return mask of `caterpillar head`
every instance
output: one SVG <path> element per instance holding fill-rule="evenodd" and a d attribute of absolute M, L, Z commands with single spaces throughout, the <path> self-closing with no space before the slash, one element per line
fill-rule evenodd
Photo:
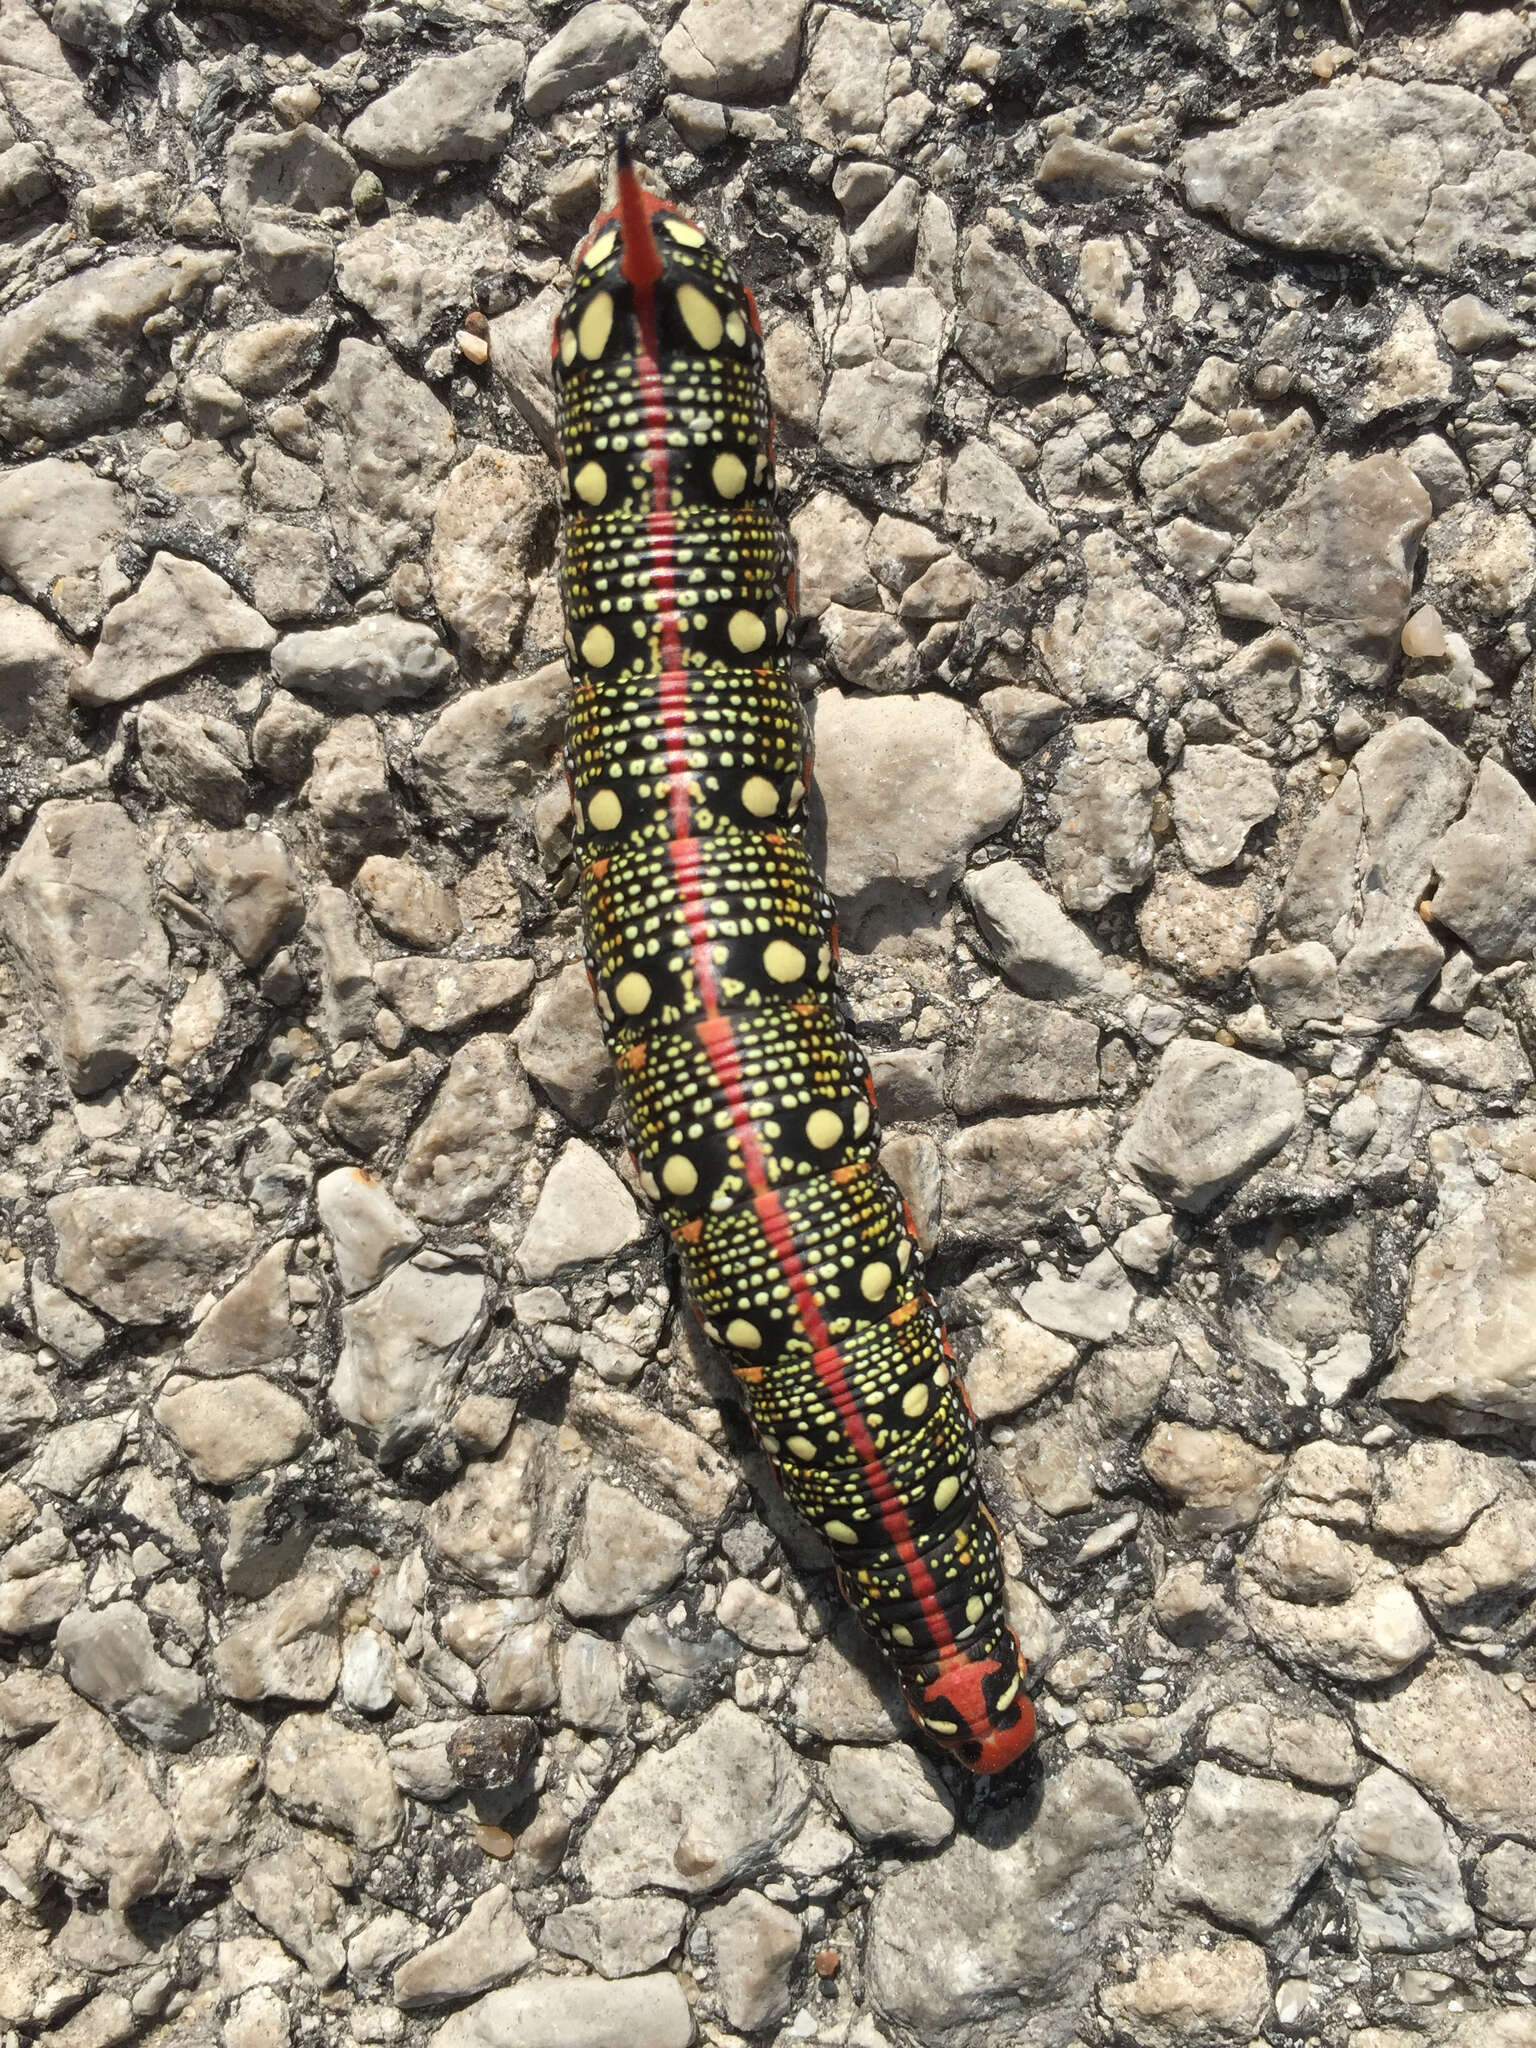
<path fill-rule="evenodd" d="M 979 1776 L 1004 1771 L 1031 1747 L 1037 1730 L 1034 1711 L 1023 1685 L 1025 1667 L 1014 1632 L 1006 1626 L 993 1641 L 943 1660 L 935 1670 L 902 1681 L 909 1709 L 926 1734 Z"/>

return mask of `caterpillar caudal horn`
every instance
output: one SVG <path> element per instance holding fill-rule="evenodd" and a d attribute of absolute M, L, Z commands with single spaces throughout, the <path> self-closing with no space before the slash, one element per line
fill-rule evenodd
<path fill-rule="evenodd" d="M 901 1196 L 880 1165 L 868 1067 L 837 1008 L 833 911 L 805 849 L 808 737 L 788 663 L 791 551 L 777 508 L 760 328 L 751 294 L 695 221 L 644 191 L 621 143 L 615 205 L 594 223 L 554 331 L 563 507 L 562 586 L 573 687 L 567 741 L 589 966 L 641 1180 L 660 1205 L 696 1312 L 734 1360 L 758 1437 L 793 1504 L 829 1543 L 841 1589 L 891 1662 L 919 1726 L 976 1772 L 1001 1771 L 1030 1747 L 1035 1725 L 1017 1641 L 1006 1621 L 997 1529 L 979 1493 L 973 1427 Z"/>

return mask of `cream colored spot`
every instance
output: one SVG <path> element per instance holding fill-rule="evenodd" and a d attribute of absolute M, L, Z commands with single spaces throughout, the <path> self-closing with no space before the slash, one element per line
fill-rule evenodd
<path fill-rule="evenodd" d="M 698 248 L 705 246 L 707 239 L 703 231 L 694 224 L 678 217 L 669 215 L 659 215 L 657 224 L 679 247 Z"/>
<path fill-rule="evenodd" d="M 823 1525 L 822 1532 L 828 1540 L 834 1543 L 850 1545 L 857 1541 L 856 1533 L 851 1526 L 840 1520 L 833 1520 Z"/>
<path fill-rule="evenodd" d="M 744 654 L 754 652 L 762 647 L 767 637 L 766 628 L 760 616 L 747 610 L 739 610 L 732 614 L 728 622 L 728 636 L 734 648 Z"/>
<path fill-rule="evenodd" d="M 587 505 L 595 507 L 601 503 L 606 494 L 608 482 L 606 472 L 600 463 L 590 459 L 576 474 L 573 480 L 573 486 L 576 493 Z"/>
<path fill-rule="evenodd" d="M 871 1111 L 868 1101 L 860 1097 L 855 1103 L 852 1114 L 852 1122 L 855 1135 L 862 1136 L 869 1127 L 871 1120 Z"/>
<path fill-rule="evenodd" d="M 980 1622 L 986 1610 L 986 1603 L 983 1597 L 979 1595 L 972 1595 L 967 1601 L 965 1611 L 967 1621 L 973 1625 Z"/>
<path fill-rule="evenodd" d="M 766 452 L 761 452 L 755 457 L 754 468 L 754 479 L 758 484 L 762 484 L 766 478 L 768 467 L 768 458 Z"/>
<path fill-rule="evenodd" d="M 654 1176 L 648 1170 L 641 1168 L 639 1178 L 642 1189 L 649 1199 L 653 1201 L 659 1200 L 660 1188 Z"/>
<path fill-rule="evenodd" d="M 831 1109 L 821 1108 L 812 1112 L 806 1122 L 806 1135 L 813 1147 L 819 1150 L 826 1150 L 837 1144 L 843 1135 L 842 1120 Z"/>
<path fill-rule="evenodd" d="M 622 807 L 616 793 L 610 789 L 601 789 L 594 794 L 587 804 L 588 821 L 595 830 L 607 832 L 616 829 L 622 816 Z"/>
<path fill-rule="evenodd" d="M 805 783 L 796 777 L 791 786 L 788 799 L 788 807 L 791 812 L 797 809 L 803 802 L 807 792 Z"/>
<path fill-rule="evenodd" d="M 960 1479 L 952 1474 L 940 1481 L 933 1494 L 933 1501 L 935 1509 L 941 1512 L 948 1508 L 960 1492 Z"/>
<path fill-rule="evenodd" d="M 691 1162 L 682 1154 L 673 1154 L 663 1164 L 661 1178 L 663 1184 L 669 1192 L 678 1197 L 684 1197 L 694 1192 L 698 1184 L 698 1174 Z"/>
<path fill-rule="evenodd" d="M 611 631 L 600 623 L 589 628 L 581 644 L 581 656 L 591 667 L 605 667 L 614 657 L 615 643 Z"/>
<path fill-rule="evenodd" d="M 745 490 L 748 471 L 738 455 L 725 451 L 716 457 L 711 469 L 712 483 L 722 497 L 729 499 L 737 497 Z"/>
<path fill-rule="evenodd" d="M 685 284 L 678 288 L 676 299 L 678 310 L 690 335 L 700 348 L 711 351 L 718 346 L 723 334 L 723 320 L 716 303 L 695 285 Z"/>
<path fill-rule="evenodd" d="M 778 801 L 777 792 L 771 782 L 762 776 L 751 776 L 744 782 L 742 789 L 742 800 L 745 807 L 753 816 L 761 818 L 772 816 L 776 809 Z"/>
<path fill-rule="evenodd" d="M 581 314 L 577 329 L 577 337 L 580 353 L 589 360 L 595 360 L 602 356 L 610 338 L 614 315 L 614 300 L 608 292 L 600 291 L 593 296 Z"/>
<path fill-rule="evenodd" d="M 768 1432 L 761 1432 L 759 1440 L 764 1451 L 771 1456 L 777 1456 L 781 1448 L 780 1440 Z"/>
<path fill-rule="evenodd" d="M 584 259 L 584 267 L 595 269 L 601 267 L 613 253 L 618 241 L 617 230 L 609 229 L 597 238 L 586 252 Z"/>
<path fill-rule="evenodd" d="M 632 971 L 625 974 L 616 985 L 614 995 L 620 1009 L 629 1015 L 637 1015 L 645 1009 L 650 1002 L 652 993 L 651 985 L 646 977 L 637 971 Z"/>
<path fill-rule="evenodd" d="M 947 1719 L 927 1717 L 921 1717 L 925 1727 L 935 1734 L 949 1736 L 959 1733 L 959 1724 Z"/>
<path fill-rule="evenodd" d="M 925 1413 L 929 1404 L 929 1390 L 926 1384 L 919 1383 L 909 1388 L 904 1395 L 902 1401 L 903 1414 L 912 1419 L 917 1419 Z"/>
<path fill-rule="evenodd" d="M 873 1261 L 864 1268 L 860 1278 L 860 1290 L 866 1301 L 873 1302 L 880 1300 L 890 1289 L 894 1278 L 891 1267 L 885 1261 Z"/>
<path fill-rule="evenodd" d="M 904 1238 L 899 1241 L 897 1249 L 897 1257 L 899 1266 L 904 1273 L 908 1270 L 911 1261 L 913 1246 L 909 1239 Z"/>
<path fill-rule="evenodd" d="M 806 966 L 805 956 L 801 950 L 786 940 L 778 939 L 770 942 L 764 950 L 763 960 L 766 971 L 773 980 L 780 983 L 790 983 L 802 977 Z"/>
<path fill-rule="evenodd" d="M 755 1350 L 761 1347 L 762 1341 L 761 1334 L 754 1324 L 744 1318 L 734 1318 L 727 1326 L 724 1335 L 727 1346 L 740 1350 Z"/>
<path fill-rule="evenodd" d="M 573 363 L 577 353 L 578 343 L 574 328 L 567 326 L 562 331 L 559 344 L 561 361 L 567 368 Z"/>
<path fill-rule="evenodd" d="M 786 608 L 780 606 L 775 609 L 775 638 L 782 640 L 787 632 L 790 616 Z"/>
<path fill-rule="evenodd" d="M 805 1463 L 813 1462 L 817 1456 L 815 1444 L 804 1435 L 795 1435 L 786 1440 L 786 1446 L 795 1458 Z"/>
<path fill-rule="evenodd" d="M 953 1375 L 948 1364 L 944 1363 L 939 1366 L 933 1376 L 935 1385 L 942 1389 L 948 1385 Z"/>
<path fill-rule="evenodd" d="M 996 1704 L 997 1711 L 1004 1711 L 1011 1705 L 1019 1689 L 1020 1678 L 1017 1674 L 1006 1689 L 998 1697 Z"/>
<path fill-rule="evenodd" d="M 911 1631 L 901 1624 L 895 1624 L 889 1631 L 891 1640 L 901 1647 L 906 1648 L 914 1647 L 914 1639 Z"/>
<path fill-rule="evenodd" d="M 735 347 L 739 348 L 745 344 L 747 336 L 747 325 L 743 315 L 734 309 L 725 319 L 725 332 Z"/>

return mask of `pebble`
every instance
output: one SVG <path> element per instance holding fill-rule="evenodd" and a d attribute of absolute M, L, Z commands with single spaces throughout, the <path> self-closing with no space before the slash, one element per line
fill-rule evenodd
<path fill-rule="evenodd" d="M 832 1749 L 821 1775 L 824 1790 L 857 1838 L 866 1845 L 889 1843 L 908 1848 L 937 1848 L 949 1839 L 955 1828 L 953 1805 L 934 1767 L 905 1746 L 875 1748 L 843 1746 Z"/>
<path fill-rule="evenodd" d="M 742 2030 L 754 2031 L 783 2020 L 791 2005 L 790 1974 L 801 1948 L 802 1928 L 796 1917 L 755 1890 L 743 1889 L 724 1905 L 708 1910 L 701 1919 L 713 1953 L 719 1998 L 729 2025 Z"/>
<path fill-rule="evenodd" d="M 587 1487 L 581 1520 L 572 1538 L 566 1569 L 556 1594 L 565 1611 L 577 1620 L 624 1615 L 666 1591 L 681 1570 L 691 1543 L 691 1532 L 681 1523 L 646 1506 L 631 1491 L 596 1478 Z"/>
<path fill-rule="evenodd" d="M 1164 1051 L 1152 1084 L 1119 1150 L 1123 1162 L 1144 1174 L 1175 1207 L 1200 1213 L 1280 1149 L 1302 1121 L 1303 1104 L 1300 1086 L 1285 1068 L 1229 1047 L 1182 1038 Z"/>
<path fill-rule="evenodd" d="M 550 1280 L 566 1268 L 609 1257 L 642 1239 L 648 1227 L 631 1194 L 599 1154 L 582 1140 L 572 1139 L 562 1150 L 549 1173 L 516 1254 L 524 1279 L 531 1283 Z"/>
<path fill-rule="evenodd" d="M 345 129 L 345 143 L 359 155 L 398 170 L 417 170 L 441 164 L 489 161 L 497 157 L 514 121 L 510 111 L 498 110 L 496 102 L 521 81 L 527 64 L 523 45 L 510 39 L 493 39 L 454 56 L 429 59 L 416 66 L 400 84 L 373 101 Z"/>
<path fill-rule="evenodd" d="M 393 2000 L 402 2011 L 418 2011 L 480 1995 L 526 1970 L 534 1961 L 537 1953 L 508 1886 L 494 1883 L 476 1897 L 456 1926 L 400 1964 L 393 1976 Z"/>
<path fill-rule="evenodd" d="M 1196 1765 L 1188 1795 L 1175 1826 L 1161 1880 L 1170 1902 L 1198 1907 L 1225 1925 L 1259 1937 L 1276 1927 L 1324 1860 L 1340 1808 L 1333 1799 L 1296 1789 L 1283 1781 L 1239 1775 L 1204 1760 Z"/>
<path fill-rule="evenodd" d="M 609 1982 L 599 1978 L 540 1975 L 505 1990 L 494 1991 L 446 2021 L 432 2036 L 432 2048 L 509 2048 L 512 2043 L 540 2044 L 540 2048 L 688 2048 L 694 2037 L 693 2015 L 677 1977 L 661 1972 Z"/>
<path fill-rule="evenodd" d="M 425 1255 L 394 1267 L 370 1289 L 342 1306 L 341 1349 L 329 1390 L 332 1404 L 379 1460 L 393 1460 L 420 1440 L 443 1416 L 465 1360 L 477 1342 L 490 1312 L 485 1276 L 477 1272 L 436 1268 Z"/>
<path fill-rule="evenodd" d="M 539 51 L 528 65 L 522 98 L 529 115 L 541 118 L 577 95 L 627 73 L 651 46 L 653 36 L 643 17 L 632 7 L 607 0 L 597 0 L 579 9 Z"/>
<path fill-rule="evenodd" d="M 225 1285 L 252 1249 L 253 1226 L 245 1207 L 232 1203 L 200 1205 L 168 1190 L 124 1184 L 80 1188 L 53 1198 L 47 1212 L 58 1243 L 53 1272 L 62 1286 L 119 1322 L 148 1327 L 181 1320 L 204 1289 Z"/>
<path fill-rule="evenodd" d="M 1381 1768 L 1366 1774 L 1339 1822 L 1333 1849 L 1364 1949 L 1421 1952 L 1449 1947 L 1473 1934 L 1475 1921 L 1463 1891 L 1456 1838 L 1427 1801 L 1396 1773 Z"/>

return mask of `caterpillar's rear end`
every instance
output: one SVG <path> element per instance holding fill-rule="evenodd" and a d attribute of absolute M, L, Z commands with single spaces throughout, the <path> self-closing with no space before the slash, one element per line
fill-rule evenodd
<path fill-rule="evenodd" d="M 1005 1619 L 997 1531 L 979 1493 L 971 1412 L 921 1272 L 910 1215 L 879 1163 L 870 1073 L 835 1006 L 833 911 L 806 854 L 803 816 L 811 767 L 802 715 L 788 672 L 790 549 L 777 511 L 760 332 L 751 296 L 693 221 L 643 193 L 621 152 L 618 205 L 595 224 L 555 330 L 565 519 L 563 585 L 573 689 L 567 742 L 591 973 L 643 1185 L 660 1204 L 706 1333 L 731 1353 L 760 1440 L 791 1500 L 830 1544 L 842 1589 L 895 1667 L 915 1719 L 974 1771 L 997 1772 L 1025 1752 L 1035 1733 L 1017 1642 Z"/>

